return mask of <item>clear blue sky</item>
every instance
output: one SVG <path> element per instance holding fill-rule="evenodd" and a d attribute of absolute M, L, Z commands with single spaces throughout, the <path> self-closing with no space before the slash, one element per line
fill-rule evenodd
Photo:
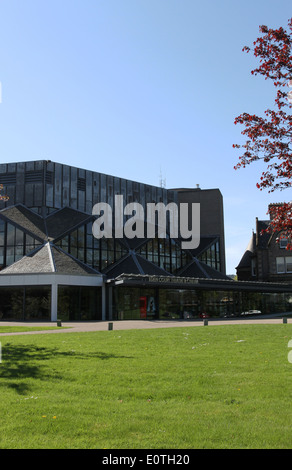
<path fill-rule="evenodd" d="M 242 53 L 242 46 L 251 44 L 259 36 L 259 25 L 265 24 L 271 27 L 286 27 L 292 12 L 291 0 L 272 1 L 268 0 L 215 0 L 201 2 L 194 0 L 0 0 L 0 81 L 2 85 L 2 102 L 0 106 L 0 162 L 9 162 L 46 159 L 156 185 L 160 183 L 160 170 L 168 188 L 183 187 L 220 188 L 224 201 L 227 273 L 233 273 L 248 243 L 257 217 L 265 219 L 268 203 L 292 199 L 290 190 L 271 194 L 255 189 L 261 170 L 259 164 L 237 171 L 233 169 L 239 155 L 231 144 L 242 142 L 241 127 L 234 125 L 234 118 L 243 112 L 262 114 L 265 109 L 273 105 L 274 88 L 261 77 L 254 77 L 249 73 L 256 64 L 253 54 Z"/>

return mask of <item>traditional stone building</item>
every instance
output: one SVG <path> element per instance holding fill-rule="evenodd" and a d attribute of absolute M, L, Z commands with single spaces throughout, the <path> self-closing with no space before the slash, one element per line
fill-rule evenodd
<path fill-rule="evenodd" d="M 281 233 L 272 233 L 266 232 L 269 226 L 270 220 L 260 220 L 256 217 L 256 228 L 252 235 L 247 248 L 237 267 L 237 272 L 238 280 L 251 281 L 278 282 L 292 283 L 292 251 L 286 250 L 287 244 L 287 239 L 281 236 Z"/>

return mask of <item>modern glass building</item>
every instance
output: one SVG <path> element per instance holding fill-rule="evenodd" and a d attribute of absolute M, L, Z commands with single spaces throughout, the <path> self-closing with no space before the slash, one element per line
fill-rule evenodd
<path fill-rule="evenodd" d="M 118 319 L 196 318 L 206 314 L 216 317 L 234 315 L 253 310 L 257 310 L 264 314 L 290 311 L 292 299 L 292 285 L 233 281 L 225 274 L 225 254 L 223 200 L 219 189 L 182 188 L 166 189 L 49 161 L 40 161 L 0 164 L 0 182 L 3 186 L 3 193 L 9 197 L 8 201 L 0 201 L 0 320 L 85 320 L 96 321 Z M 168 220 L 166 237 L 137 238 L 115 237 L 98 239 L 93 236 L 92 228 L 97 216 L 93 214 L 93 206 L 102 201 L 114 208 L 116 195 L 123 196 L 124 205 L 137 202 L 145 209 L 148 203 L 162 203 L 166 206 L 170 203 L 200 204 L 200 243 L 196 249 L 182 249 L 181 238 L 171 238 Z"/>

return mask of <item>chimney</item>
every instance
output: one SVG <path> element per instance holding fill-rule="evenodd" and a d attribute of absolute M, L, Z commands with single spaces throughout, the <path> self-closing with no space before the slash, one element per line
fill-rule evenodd
<path fill-rule="evenodd" d="M 274 218 L 274 210 L 281 206 L 283 206 L 283 203 L 270 203 L 268 207 L 268 213 L 270 216 L 270 220 L 273 220 Z"/>

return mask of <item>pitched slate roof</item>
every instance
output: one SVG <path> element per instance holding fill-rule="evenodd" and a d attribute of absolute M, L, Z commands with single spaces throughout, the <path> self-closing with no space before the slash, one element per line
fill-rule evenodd
<path fill-rule="evenodd" d="M 68 274 L 66 275 L 75 274 L 82 275 L 95 274 L 99 274 L 99 272 L 81 262 L 49 242 L 47 243 L 1 271 L 0 275 L 19 274 L 51 273 Z"/>
<path fill-rule="evenodd" d="M 66 207 L 56 211 L 44 218 L 31 210 L 20 204 L 6 208 L 0 211 L 1 216 L 8 222 L 27 232 L 32 236 L 42 241 L 55 240 L 72 231 L 79 226 L 84 224 L 88 221 L 92 220 L 92 216 L 82 212 Z"/>
<path fill-rule="evenodd" d="M 139 255 L 134 253 L 135 252 L 130 252 L 118 261 L 113 265 L 109 266 L 104 272 L 108 277 L 116 278 L 120 275 L 127 273 L 135 274 L 164 275 L 171 275 L 163 269 Z"/>
<path fill-rule="evenodd" d="M 270 220 L 257 220 L 257 233 L 252 233 L 249 243 L 236 269 L 241 268 L 251 268 L 251 260 L 254 254 L 256 249 L 267 249 L 271 240 L 273 235 L 269 233 L 264 232 L 269 226 Z"/>
<path fill-rule="evenodd" d="M 47 233 L 49 238 L 55 240 L 60 238 L 67 233 L 72 231 L 79 226 L 84 224 L 92 220 L 92 216 L 82 212 L 66 207 L 55 212 L 46 217 L 45 221 L 46 223 Z"/>
<path fill-rule="evenodd" d="M 270 221 L 266 220 L 258 220 L 257 223 L 257 235 L 258 233 L 257 242 L 257 247 L 260 248 L 267 248 L 269 243 L 271 239 L 271 234 L 269 233 L 262 233 L 262 231 L 267 229 L 269 227 Z"/>
<path fill-rule="evenodd" d="M 166 271 L 155 264 L 139 255 L 132 252 L 122 258 L 116 263 L 107 268 L 104 272 L 108 278 L 116 278 L 121 275 L 128 273 L 136 275 L 149 275 L 170 276 L 174 275 Z M 212 279 L 230 280 L 230 278 L 214 269 L 204 263 L 200 262 L 196 259 L 195 259 L 186 266 L 181 269 L 177 275 L 184 277 L 190 277 Z"/>
<path fill-rule="evenodd" d="M 51 245 L 51 250 L 54 263 L 55 271 L 56 273 L 71 274 L 78 274 L 82 275 L 93 274 L 100 274 L 98 271 L 75 258 L 58 247 Z"/>
<path fill-rule="evenodd" d="M 44 219 L 40 216 L 29 209 L 20 204 L 9 207 L 5 209 L 1 210 L 1 215 L 6 221 L 11 223 L 19 228 L 22 228 L 32 236 L 42 241 L 46 239 L 46 228 Z"/>
<path fill-rule="evenodd" d="M 17 274 L 40 273 L 50 273 L 54 272 L 52 262 L 50 258 L 50 251 L 48 245 L 45 245 L 38 249 L 33 251 L 29 255 L 25 256 L 18 261 L 7 267 L 0 272 L 0 275 L 11 274 Z"/>
<path fill-rule="evenodd" d="M 194 258 L 189 264 L 182 268 L 179 272 L 179 276 L 186 277 L 193 277 L 209 279 L 221 279 L 230 280 L 230 278 L 226 275 L 216 270 L 204 263 Z"/>
<path fill-rule="evenodd" d="M 245 252 L 242 257 L 236 269 L 239 268 L 247 268 L 251 266 L 251 260 L 255 249 L 256 243 L 256 237 L 255 233 L 253 233 L 250 240 Z"/>

